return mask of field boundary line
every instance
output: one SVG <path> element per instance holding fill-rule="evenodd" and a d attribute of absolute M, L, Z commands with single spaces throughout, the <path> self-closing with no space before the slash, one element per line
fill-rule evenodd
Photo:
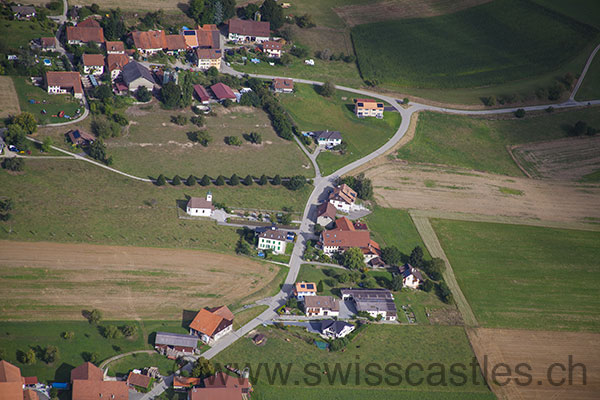
<path fill-rule="evenodd" d="M 600 225 L 575 222 L 564 222 L 530 219 L 521 217 L 503 216 L 490 216 L 478 214 L 468 214 L 456 212 L 444 211 L 422 210 L 414 210 L 409 210 L 409 214 L 414 218 L 435 218 L 461 221 L 478 222 L 506 224 L 534 226 L 558 229 L 580 230 L 587 231 L 600 231 Z"/>
<path fill-rule="evenodd" d="M 506 149 L 513 161 L 517 166 L 525 175 L 526 176 L 531 179 L 535 179 L 534 178 L 521 164 L 516 157 L 513 152 L 513 149 L 517 148 L 519 146 L 514 146 L 508 145 L 507 144 Z"/>
<path fill-rule="evenodd" d="M 114 356 L 102 362 L 99 366 L 100 369 L 104 369 L 106 366 L 112 362 L 125 357 L 135 354 L 159 354 L 154 350 L 134 350 L 136 351 L 132 351 Z"/>
<path fill-rule="evenodd" d="M 446 267 L 444 273 L 444 277 L 454 296 L 458 308 L 462 316 L 464 321 L 467 326 L 478 326 L 477 320 L 467 300 L 462 292 L 454 274 L 452 267 L 446 255 L 428 218 L 423 216 L 415 215 L 410 211 L 408 212 L 412 220 L 427 249 L 432 257 L 438 257 L 445 261 Z"/>

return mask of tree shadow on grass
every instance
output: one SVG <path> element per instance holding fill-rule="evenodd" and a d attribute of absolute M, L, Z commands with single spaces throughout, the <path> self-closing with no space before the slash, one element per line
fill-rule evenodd
<path fill-rule="evenodd" d="M 199 311 L 191 310 L 183 310 L 182 313 L 182 328 L 187 329 L 185 330 L 189 329 L 190 324 L 193 320 L 198 312 Z"/>

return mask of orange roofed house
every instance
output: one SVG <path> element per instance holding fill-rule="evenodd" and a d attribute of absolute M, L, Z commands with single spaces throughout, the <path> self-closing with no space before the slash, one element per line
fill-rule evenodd
<path fill-rule="evenodd" d="M 167 42 L 165 32 L 161 30 L 155 30 L 153 31 L 135 31 L 131 33 L 131 38 L 136 49 L 145 56 L 153 55 L 167 48 Z"/>
<path fill-rule="evenodd" d="M 0 363 L 0 400 L 38 400 L 39 398 L 36 392 L 23 387 L 25 385 L 35 381 L 36 383 L 38 378 L 32 377 L 33 378 L 22 377 L 20 369 L 12 364 L 8 363 L 7 361 L 1 360 Z"/>
<path fill-rule="evenodd" d="M 198 26 L 196 30 L 189 29 L 180 31 L 188 48 L 216 49 L 220 49 L 220 34 L 216 25 L 206 24 L 202 26 Z"/>
<path fill-rule="evenodd" d="M 75 26 L 68 26 L 66 31 L 67 39 L 67 43 L 71 45 L 83 45 L 92 42 L 100 44 L 105 42 L 103 31 L 98 22 L 92 18 L 88 18 Z"/>
<path fill-rule="evenodd" d="M 383 118 L 384 106 L 382 102 L 371 99 L 354 99 L 355 108 L 355 112 L 356 116 L 360 118 L 367 117 L 375 117 L 380 119 Z"/>
<path fill-rule="evenodd" d="M 124 43 L 120 41 L 106 41 L 105 45 L 107 54 L 125 54 L 125 50 Z"/>
<path fill-rule="evenodd" d="M 199 311 L 191 323 L 189 327 L 191 335 L 196 335 L 205 343 L 211 345 L 228 333 L 232 332 L 234 315 L 226 306 L 219 306 L 221 307 L 206 308 Z"/>
<path fill-rule="evenodd" d="M 84 74 L 101 75 L 104 73 L 104 69 L 105 61 L 103 54 L 83 54 L 82 57 Z"/>
<path fill-rule="evenodd" d="M 336 220 L 336 228 L 321 232 L 320 240 L 324 253 L 330 256 L 336 253 L 343 252 L 350 248 L 355 247 L 359 248 L 362 252 L 366 263 L 380 256 L 381 252 L 379 244 L 370 238 L 370 232 L 367 230 L 356 230 L 352 222 L 346 216 Z"/>
<path fill-rule="evenodd" d="M 45 82 L 48 94 L 64 94 L 71 93 L 74 97 L 79 99 L 83 98 L 83 90 L 80 76 L 78 72 L 58 71 L 47 71 Z"/>
<path fill-rule="evenodd" d="M 313 282 L 306 282 L 302 281 L 295 284 L 294 292 L 294 296 L 296 296 L 298 300 L 302 301 L 307 296 L 317 296 L 317 285 Z"/>
<path fill-rule="evenodd" d="M 220 372 L 214 376 L 203 379 L 204 388 L 197 388 L 191 389 L 188 393 L 188 400 L 248 400 L 253 389 L 251 384 L 247 378 L 233 377 Z"/>
<path fill-rule="evenodd" d="M 127 383 L 123 381 L 103 381 L 104 375 L 101 369 L 89 362 L 87 362 L 71 370 L 72 396 L 72 400 L 96 400 L 100 399 L 123 400 L 128 400 L 129 396 Z"/>

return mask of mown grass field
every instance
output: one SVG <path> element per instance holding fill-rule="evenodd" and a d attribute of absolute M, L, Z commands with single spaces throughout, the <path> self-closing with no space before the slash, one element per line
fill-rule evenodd
<path fill-rule="evenodd" d="M 407 211 L 403 210 L 379 207 L 375 207 L 372 213 L 368 215 L 365 219 L 374 240 L 378 242 L 381 247 L 395 246 L 406 255 L 410 255 L 410 253 L 416 246 L 420 246 L 423 250 L 426 256 L 428 256 L 427 250 L 413 223 L 411 218 Z"/>
<path fill-rule="evenodd" d="M 49 95 L 43 88 L 32 85 L 27 77 L 15 76 L 13 79 L 14 87 L 18 95 L 18 99 L 21 111 L 32 113 L 37 120 L 41 124 L 68 122 L 65 118 L 52 117 L 62 111 L 67 115 L 74 117 L 78 108 L 82 114 L 84 110 L 79 101 L 69 94 L 65 95 Z M 31 104 L 28 100 L 34 100 L 40 102 L 37 104 Z M 42 110 L 46 110 L 46 114 L 42 114 Z"/>
<path fill-rule="evenodd" d="M 85 321 L 82 316 L 82 321 L 38 322 L 3 322 L 0 326 L 0 348 L 3 352 L 3 358 L 20 368 L 23 376 L 37 376 L 41 382 L 69 382 L 71 369 L 85 362 L 83 357 L 84 353 L 96 353 L 100 361 L 122 353 L 153 348 L 149 341 L 149 335 L 158 330 L 179 333 L 187 333 L 181 326 L 181 322 L 173 321 L 166 322 L 158 321 L 132 321 L 127 323 L 137 326 L 137 333 L 133 338 L 107 339 L 100 334 L 98 326 L 92 325 Z M 38 359 L 36 363 L 31 365 L 26 365 L 17 361 L 17 351 L 28 351 L 30 347 L 39 346 L 43 348 L 49 345 L 57 346 L 59 350 L 59 359 L 50 365 Z M 69 340 L 61 339 L 60 334 L 66 331 L 71 331 L 75 333 L 74 338 Z M 101 321 L 100 326 L 111 324 L 119 326 L 126 322 Z M 138 365 L 143 367 L 148 365 Z"/>
<path fill-rule="evenodd" d="M 0 91 L 3 95 L 0 99 L 0 118 L 5 118 L 11 115 L 18 115 L 20 112 L 18 97 L 13 84 L 11 77 L 7 76 L 0 76 Z"/>
<path fill-rule="evenodd" d="M 600 54 L 597 53 L 592 62 L 583 81 L 581 86 L 576 94 L 575 99 L 579 101 L 594 100 L 600 99 Z"/>
<path fill-rule="evenodd" d="M 0 228 L 0 239 L 70 242 L 120 245 L 201 249 L 220 252 L 233 252 L 238 236 L 234 228 L 217 226 L 213 220 L 178 220 L 177 201 L 186 202 L 186 196 L 205 196 L 208 190 L 212 190 L 214 200 L 231 207 L 257 207 L 278 210 L 288 206 L 298 211 L 302 209 L 311 190 L 310 185 L 299 191 L 293 192 L 280 186 L 210 186 L 205 188 L 198 185 L 188 187 L 184 185 L 159 187 L 148 183 L 138 182 L 84 162 L 73 160 L 27 160 L 24 174 L 10 175 L 4 170 L 0 171 L 0 183 L 3 188 L 3 195 L 12 198 L 15 204 L 12 221 L 1 223 Z"/>
<path fill-rule="evenodd" d="M 592 331 L 597 332 L 600 328 L 599 268 L 598 264 L 600 233 L 596 232 L 554 229 L 528 226 L 441 220 L 432 220 L 432 224 L 449 259 L 459 284 L 479 322 L 483 327 L 547 330 Z"/>
<path fill-rule="evenodd" d="M 322 174 L 327 175 L 344 166 L 370 153 L 382 145 L 394 135 L 401 119 L 398 113 L 386 112 L 383 119 L 370 118 L 358 119 L 353 112 L 353 100 L 357 95 L 336 90 L 334 97 L 326 98 L 318 94 L 312 86 L 300 84 L 296 84 L 294 94 L 280 96 L 281 102 L 302 131 L 335 130 L 340 132 L 344 141 L 348 144 L 347 150 L 344 155 L 332 152 L 323 152 L 318 156 L 317 161 Z"/>
<path fill-rule="evenodd" d="M 162 110 L 156 102 L 151 106 L 135 106 L 129 109 L 126 114 L 133 124 L 129 126 L 127 134 L 107 141 L 108 153 L 113 156 L 115 168 L 140 176 L 157 176 L 162 173 L 169 177 L 178 174 L 183 177 L 193 174 L 201 178 L 205 173 L 215 178 L 221 174 L 228 177 L 235 173 L 242 177 L 251 174 L 259 177 L 263 174 L 289 176 L 299 174 L 314 176 L 311 163 L 294 141 L 288 141 L 278 137 L 272 127 L 268 117 L 264 111 L 247 107 L 238 107 L 226 109 L 217 105 L 215 110 L 217 115 L 205 117 L 206 129 L 214 140 L 206 147 L 192 141 L 188 137 L 188 132 L 199 131 L 198 127 L 190 123 L 180 126 L 171 122 L 171 117 L 177 115 L 185 115 L 188 119 L 196 115 L 188 109 L 184 111 Z M 254 145 L 244 140 L 241 135 L 256 131 L 262 135 L 262 144 Z M 224 143 L 225 136 L 238 136 L 244 143 L 240 146 L 231 146 Z"/>
<path fill-rule="evenodd" d="M 532 77 L 559 69 L 583 51 L 600 33 L 597 29 L 527 1 L 503 0 L 488 3 L 451 14 L 431 18 L 381 22 L 373 24 L 360 25 L 352 29 L 352 36 L 362 77 L 366 80 L 376 80 L 384 84 L 409 87 L 431 87 L 438 88 L 471 87 L 496 84 Z"/>
<path fill-rule="evenodd" d="M 255 397 L 262 399 L 278 399 L 284 397 L 308 399 L 372 398 L 381 399 L 427 398 L 438 399 L 445 398 L 490 399 L 494 397 L 482 380 L 478 367 L 472 377 L 470 364 L 474 357 L 464 330 L 459 327 L 406 326 L 372 325 L 361 331 L 344 352 L 326 352 L 295 337 L 291 331 L 284 331 L 273 328 L 259 328 L 269 338 L 264 346 L 255 346 L 249 338 L 242 338 L 212 360 L 221 364 L 236 363 L 243 366 L 247 363 L 252 367 L 251 377 L 255 377 Z M 447 370 L 452 363 L 462 363 L 468 366 L 467 376 L 462 385 L 454 385 L 448 382 L 446 386 L 431 386 L 424 381 L 414 386 L 407 385 L 404 367 L 413 362 L 422 364 L 426 372 L 429 365 L 434 362 L 442 363 Z M 270 384 L 265 368 L 275 369 L 276 363 L 280 363 L 284 377 L 290 365 L 286 383 L 279 374 Z M 399 363 L 399 369 L 392 368 L 395 373 L 402 376 L 402 383 L 397 377 L 383 371 L 389 363 Z M 414 370 L 409 370 L 409 379 L 416 382 L 427 375 Z M 374 363 L 370 370 L 380 376 L 381 380 L 364 372 L 368 363 Z M 348 372 L 348 380 L 344 382 L 340 371 Z M 338 373 L 334 372 L 335 364 L 339 365 Z M 259 373 L 259 363 L 264 363 Z M 431 378 L 433 383 L 440 376 Z"/>
<path fill-rule="evenodd" d="M 0 21 L 0 43 L 4 48 L 17 49 L 21 47 L 27 47 L 30 41 L 45 36 L 53 36 L 54 32 L 48 30 L 41 26 L 39 22 L 29 21 L 9 20 L 2 18 Z"/>
<path fill-rule="evenodd" d="M 552 140 L 568 136 L 569 130 L 579 119 L 585 121 L 592 126 L 600 126 L 600 114 L 596 108 L 569 111 L 556 112 L 549 114 L 544 112 L 534 115 L 529 115 L 522 119 L 513 118 L 494 120 L 464 116 L 454 116 L 428 112 L 420 113 L 414 139 L 398 150 L 398 158 L 410 161 L 451 165 L 494 173 L 515 176 L 524 175 L 514 162 L 505 146 L 541 141 Z"/>
<path fill-rule="evenodd" d="M 142 369 L 146 367 L 157 367 L 162 375 L 166 376 L 171 374 L 178 368 L 174 360 L 170 360 L 166 357 L 157 353 L 153 354 L 140 353 L 138 354 L 133 354 L 112 362 L 108 366 L 108 376 L 118 376 L 116 377 L 126 376 L 132 369 Z"/>

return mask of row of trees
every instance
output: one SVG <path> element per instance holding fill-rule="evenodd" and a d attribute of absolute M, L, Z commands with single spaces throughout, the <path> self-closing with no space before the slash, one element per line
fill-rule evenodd
<path fill-rule="evenodd" d="M 253 185 L 255 182 L 260 185 L 265 185 L 270 182 L 273 185 L 282 185 L 282 179 L 280 175 L 276 175 L 270 179 L 264 174 L 258 179 L 252 175 L 248 175 L 244 178 L 240 178 L 237 174 L 233 174 L 230 178 L 220 175 L 214 180 L 206 174 L 199 181 L 194 175 L 190 175 L 185 181 L 178 175 L 175 175 L 171 181 L 171 185 L 181 185 L 184 181 L 187 186 L 192 186 L 198 183 L 203 186 L 208 186 L 212 183 L 217 186 L 222 186 L 227 183 L 231 186 L 236 186 L 242 183 L 247 186 Z M 291 176 L 286 182 L 283 182 L 284 186 L 291 190 L 298 190 L 304 187 L 307 183 L 307 178 L 301 175 Z M 156 180 L 156 185 L 163 186 L 167 184 L 167 179 L 162 173 Z"/>
<path fill-rule="evenodd" d="M 566 73 L 565 75 L 555 80 L 553 83 L 546 87 L 540 87 L 535 90 L 535 93 L 530 96 L 524 96 L 525 97 L 531 97 L 535 96 L 538 100 L 544 100 L 557 101 L 562 97 L 564 93 L 572 88 L 576 80 L 572 73 Z M 494 106 L 497 104 L 503 105 L 516 103 L 524 100 L 523 96 L 513 93 L 514 94 L 506 94 L 486 96 L 481 98 L 482 103 L 486 106 Z"/>
<path fill-rule="evenodd" d="M 282 138 L 288 140 L 292 140 L 294 136 L 297 132 L 297 128 L 283 107 L 279 103 L 277 99 L 265 85 L 261 80 L 254 78 L 249 78 L 247 84 L 255 94 L 253 95 L 248 95 L 243 104 L 248 104 L 256 107 L 261 106 L 271 119 L 272 125 L 278 135 Z"/>
<path fill-rule="evenodd" d="M 22 363 L 27 365 L 31 365 L 36 363 L 38 358 L 47 364 L 53 363 L 59 359 L 59 349 L 53 345 L 49 345 L 45 347 L 38 346 L 30 348 L 26 351 L 17 351 L 17 360 Z"/>

